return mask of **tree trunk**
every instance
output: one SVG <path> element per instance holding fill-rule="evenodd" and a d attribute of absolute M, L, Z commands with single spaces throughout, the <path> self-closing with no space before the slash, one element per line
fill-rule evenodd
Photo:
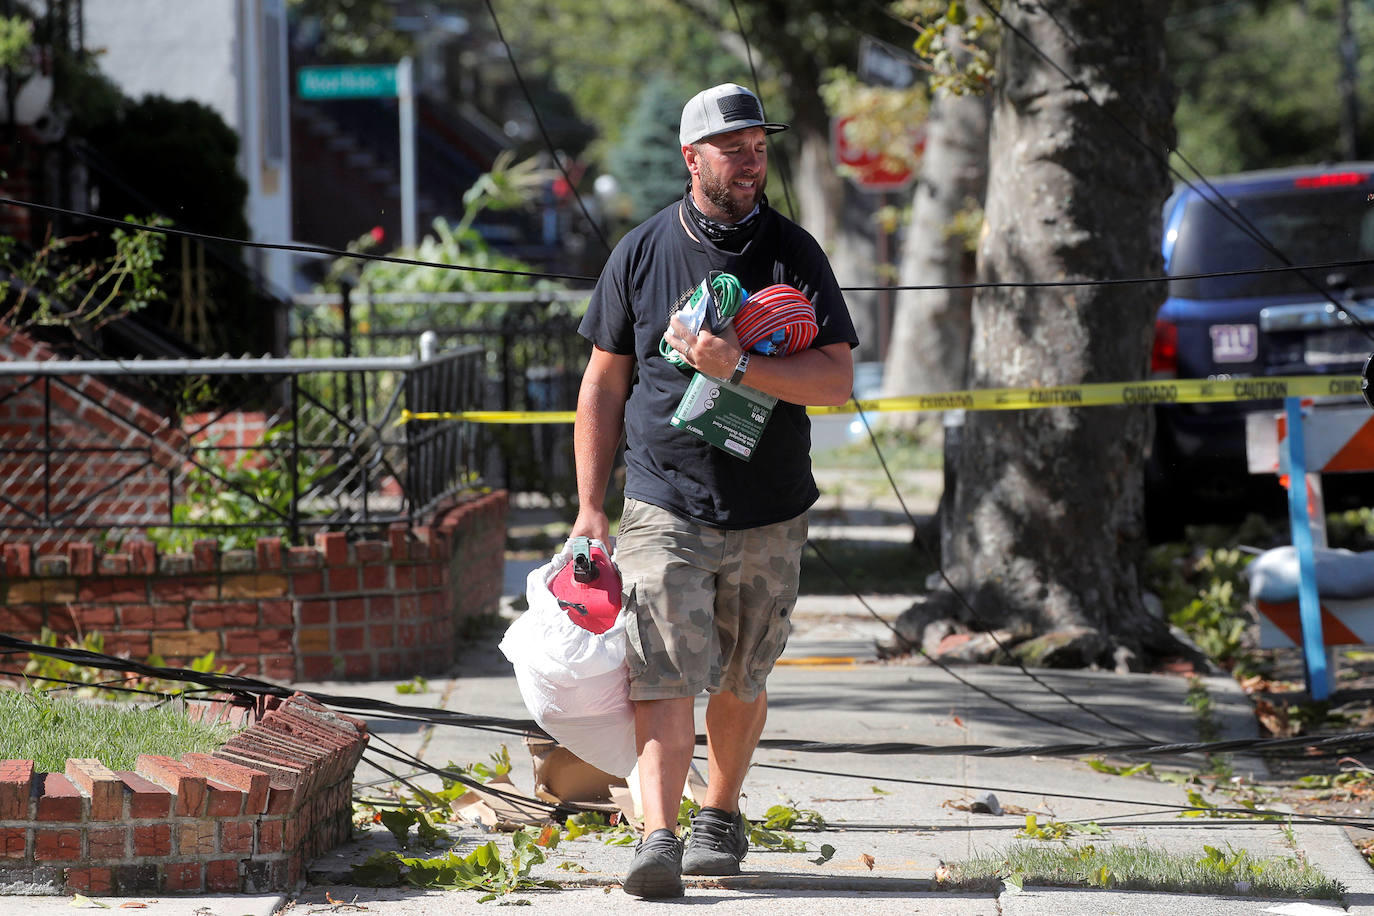
<path fill-rule="evenodd" d="M 790 181 L 790 192 L 799 212 L 799 221 L 826 251 L 833 270 L 842 285 L 874 286 L 880 282 L 876 270 L 875 230 L 873 220 L 876 203 L 873 195 L 858 191 L 836 171 L 830 146 L 829 119 L 812 87 L 810 92 L 814 101 L 807 105 L 792 98 L 794 112 L 789 141 L 799 147 L 796 170 Z M 854 359 L 877 359 L 876 293 L 869 291 L 852 290 L 846 293 L 846 301 L 861 343 Z M 770 169 L 770 199 L 776 206 L 782 202 L 782 177 Z"/>
<path fill-rule="evenodd" d="M 995 101 L 992 119 L 986 225 L 978 256 L 979 281 L 1004 282 L 1161 276 L 1161 206 L 1170 188 L 1165 158 L 1172 141 L 1172 91 L 1162 56 L 1166 0 L 1107 5 L 1096 0 L 1065 0 L 1050 16 L 1039 6 L 1006 4 Z M 970 412 L 963 430 L 946 542 L 946 572 L 972 606 L 980 626 L 1030 625 L 1037 634 L 1088 628 L 1102 634 L 1095 660 L 1110 662 L 1114 650 L 1153 654 L 1176 650 L 1165 624 L 1145 611 L 1140 588 L 1143 513 L 1142 464 L 1151 421 L 1146 407 L 1125 406 Z M 1146 374 L 1154 315 L 1166 290 L 1159 284 L 979 290 L 974 299 L 970 383 L 977 388 L 1042 386 L 1138 379 Z M 1044 60 L 1036 46 L 1071 75 L 1067 78 Z"/>
<path fill-rule="evenodd" d="M 952 231 L 958 212 L 982 204 L 987 176 L 989 103 L 983 96 L 939 94 L 931 102 L 919 183 L 915 190 L 911 216 L 900 259 L 899 286 L 963 284 L 971 280 L 971 263 L 962 234 Z M 898 290 L 895 303 L 891 343 L 885 360 L 884 394 L 895 395 L 962 389 L 966 385 L 971 323 L 971 290 Z"/>

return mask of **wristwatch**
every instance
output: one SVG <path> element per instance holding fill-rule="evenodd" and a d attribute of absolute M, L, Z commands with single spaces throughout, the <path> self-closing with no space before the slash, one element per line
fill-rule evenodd
<path fill-rule="evenodd" d="M 730 378 L 730 382 L 737 385 L 741 383 L 749 363 L 750 355 L 748 351 L 742 352 Z"/>

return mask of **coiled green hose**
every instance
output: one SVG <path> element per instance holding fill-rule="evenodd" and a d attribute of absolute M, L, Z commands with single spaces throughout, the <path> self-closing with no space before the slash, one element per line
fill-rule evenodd
<path fill-rule="evenodd" d="M 719 333 L 729 326 L 747 297 L 739 280 L 732 274 L 720 271 L 712 271 L 708 278 L 699 284 L 686 304 L 677 314 L 694 332 L 699 332 L 702 327 L 706 327 L 714 333 Z M 683 356 L 669 345 L 665 339 L 659 339 L 659 353 L 671 363 L 681 368 L 691 369 Z"/>

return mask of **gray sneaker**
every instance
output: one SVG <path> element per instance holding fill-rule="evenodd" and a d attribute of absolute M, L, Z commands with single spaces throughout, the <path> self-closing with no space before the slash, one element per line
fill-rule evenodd
<path fill-rule="evenodd" d="M 748 850 L 748 834 L 746 824 L 740 812 L 733 813 L 710 807 L 703 807 L 692 819 L 690 836 L 682 862 L 682 873 L 689 875 L 720 876 L 736 875 L 740 873 L 740 864 Z"/>
<path fill-rule="evenodd" d="M 625 892 L 641 898 L 663 898 L 684 896 L 684 886 L 681 879 L 682 869 L 683 846 L 681 841 L 670 829 L 662 828 L 652 832 L 637 844 L 635 856 L 626 876 L 623 886 Z"/>

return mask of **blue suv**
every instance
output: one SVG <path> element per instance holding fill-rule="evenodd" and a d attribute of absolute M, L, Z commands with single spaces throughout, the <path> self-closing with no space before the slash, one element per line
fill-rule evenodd
<path fill-rule="evenodd" d="M 1374 161 L 1241 173 L 1177 188 L 1164 207 L 1163 259 L 1169 280 L 1168 298 L 1158 313 L 1150 368 L 1154 378 L 1225 378 L 1357 373 L 1374 348 L 1374 341 L 1343 312 L 1349 312 L 1374 329 L 1374 289 Z M 1282 511 L 1282 494 L 1274 477 L 1247 473 L 1245 419 L 1248 412 L 1280 410 L 1279 402 L 1255 402 L 1157 406 L 1155 440 L 1147 465 L 1147 524 L 1152 540 L 1177 536 L 1185 522 L 1230 520 L 1251 511 Z M 1331 507 L 1358 499 L 1360 487 L 1373 494 L 1364 476 L 1334 475 L 1325 485 Z M 1229 276 L 1188 277 L 1228 271 L 1362 260 L 1372 263 L 1303 271 L 1284 270 Z"/>

